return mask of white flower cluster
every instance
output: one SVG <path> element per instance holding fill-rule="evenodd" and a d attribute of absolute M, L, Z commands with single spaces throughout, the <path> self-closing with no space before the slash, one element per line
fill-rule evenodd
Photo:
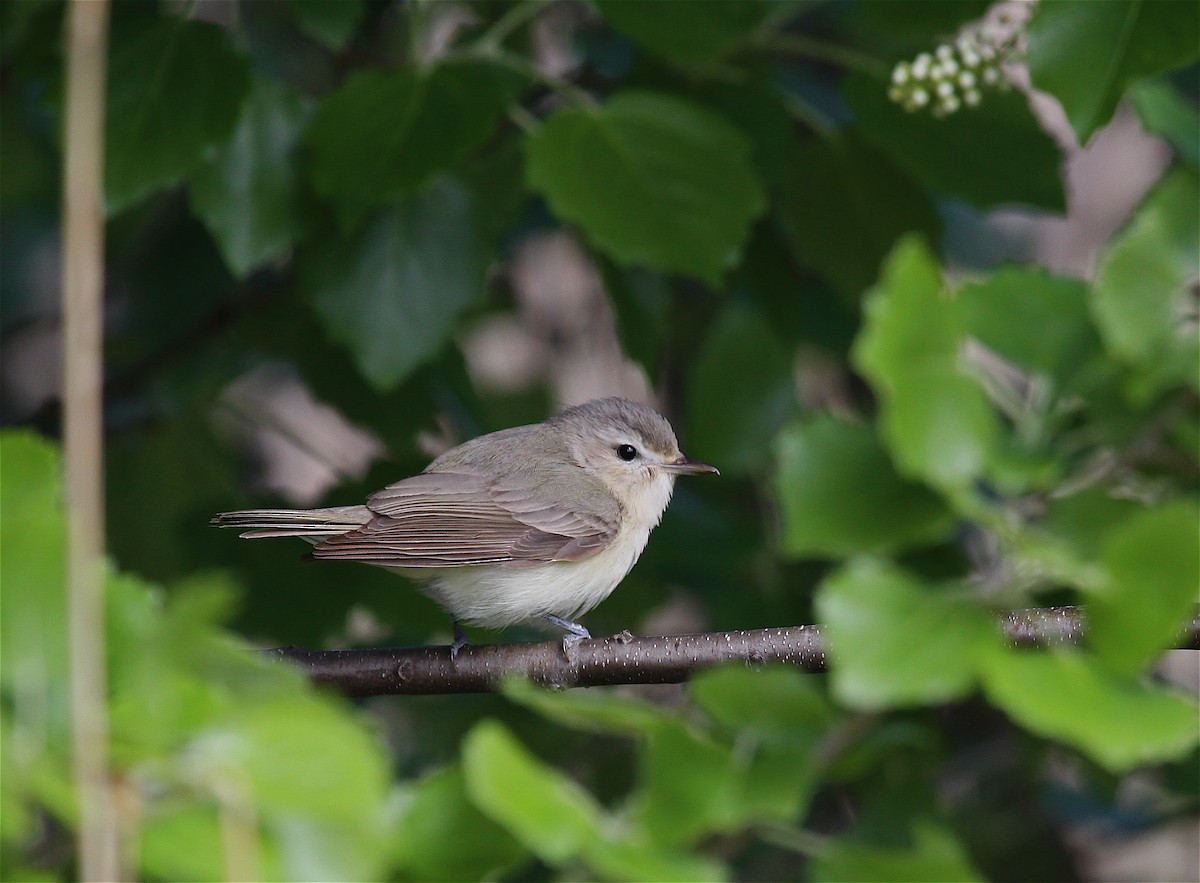
<path fill-rule="evenodd" d="M 910 62 L 900 62 L 892 72 L 889 98 L 911 112 L 929 107 L 935 116 L 944 117 L 964 107 L 976 107 L 981 103 L 984 89 L 1006 90 L 1010 84 L 1001 71 L 1001 62 L 1007 59 L 1007 46 L 998 46 L 981 34 L 967 32 L 951 43 L 939 45 L 933 53 L 922 53 Z"/>

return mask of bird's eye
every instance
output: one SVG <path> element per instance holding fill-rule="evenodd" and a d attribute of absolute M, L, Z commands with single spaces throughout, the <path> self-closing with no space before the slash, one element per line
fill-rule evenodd
<path fill-rule="evenodd" d="M 616 448 L 616 452 L 620 459 L 628 462 L 634 460 L 638 455 L 638 451 L 634 446 L 627 444 L 621 444 Z"/>

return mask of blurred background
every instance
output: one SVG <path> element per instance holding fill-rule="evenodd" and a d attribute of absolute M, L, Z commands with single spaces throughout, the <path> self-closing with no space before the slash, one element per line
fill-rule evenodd
<path fill-rule="evenodd" d="M 108 70 L 104 411 L 107 477 L 111 763 L 130 875 L 150 879 L 801 879 L 1194 880 L 1200 863 L 1195 652 L 1168 650 L 1197 604 L 1198 10 L 1193 2 L 901 0 L 401 2 L 397 0 L 115 2 Z M 784 672 L 719 671 L 690 686 L 337 701 L 256 660 L 253 648 L 391 646 L 449 642 L 448 618 L 399 577 L 357 565 L 304 562 L 298 542 L 246 542 L 206 527 L 212 513 L 240 508 L 355 504 L 459 442 L 605 394 L 651 401 L 673 422 L 685 453 L 720 466 L 720 480 L 684 483 L 635 570 L 585 622 L 594 634 L 668 634 L 824 622 L 841 665 L 829 678 Z M 64 725 L 59 366 L 63 3 L 20 0 L 0 6 L 0 419 L 3 423 L 4 878 L 69 878 L 74 818 Z M 1089 604 L 1096 631 L 1088 651 L 1021 655 L 1001 646 L 989 622 L 1000 609 Z M 537 631 L 471 632 L 476 642 L 538 639 Z"/>

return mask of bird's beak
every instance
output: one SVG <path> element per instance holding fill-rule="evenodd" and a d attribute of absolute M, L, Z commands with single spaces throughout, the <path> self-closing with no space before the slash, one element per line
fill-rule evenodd
<path fill-rule="evenodd" d="M 712 465 L 681 456 L 672 462 L 660 464 L 660 468 L 666 472 L 678 474 L 719 474 L 719 470 Z"/>

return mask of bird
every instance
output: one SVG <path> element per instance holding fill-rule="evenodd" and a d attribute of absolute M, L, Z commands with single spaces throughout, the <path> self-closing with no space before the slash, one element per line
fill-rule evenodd
<path fill-rule="evenodd" d="M 652 407 L 621 397 L 605 397 L 569 407 L 545 421 L 485 434 L 444 452 L 422 472 L 392 484 L 369 496 L 365 504 L 311 509 L 256 509 L 218 513 L 210 522 L 217 527 L 239 529 L 243 538 L 299 537 L 313 544 L 312 558 L 369 563 L 406 576 L 450 615 L 453 629 L 452 659 L 469 643 L 462 624 L 496 629 L 543 620 L 563 630 L 562 651 L 571 660 L 574 646 L 592 635 L 577 619 L 607 598 L 635 564 L 669 504 L 678 475 L 719 474 L 717 467 L 684 457 L 670 423 Z"/>

